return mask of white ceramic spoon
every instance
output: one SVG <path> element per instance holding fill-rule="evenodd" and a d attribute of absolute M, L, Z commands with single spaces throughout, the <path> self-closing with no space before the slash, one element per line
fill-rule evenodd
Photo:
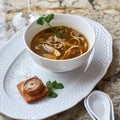
<path fill-rule="evenodd" d="M 112 101 L 109 96 L 107 96 L 111 104 L 111 115 L 110 113 L 111 120 L 115 120 L 114 113 L 114 109 Z"/>
<path fill-rule="evenodd" d="M 90 113 L 89 109 L 88 111 L 87 103 L 87 99 L 85 97 L 84 101 L 84 105 L 89 115 L 91 116 L 92 120 L 96 120 L 96 118 L 92 115 L 94 114 Z"/>
<path fill-rule="evenodd" d="M 100 91 L 96 91 L 92 92 L 87 98 L 86 101 L 87 107 L 90 113 L 98 120 L 110 120 L 111 108 L 111 104 L 106 94 Z"/>

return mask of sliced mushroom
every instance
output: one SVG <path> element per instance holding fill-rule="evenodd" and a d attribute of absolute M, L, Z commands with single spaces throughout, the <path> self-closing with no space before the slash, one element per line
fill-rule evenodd
<path fill-rule="evenodd" d="M 59 57 L 61 54 L 58 50 L 54 48 L 53 54 L 54 52 L 55 56 Z"/>
<path fill-rule="evenodd" d="M 56 43 L 55 45 L 54 43 L 54 48 L 59 49 L 60 49 L 64 46 L 63 45 L 62 43 Z"/>
<path fill-rule="evenodd" d="M 53 37 L 53 38 L 55 42 L 58 42 L 59 39 L 61 39 L 56 36 Z"/>
<path fill-rule="evenodd" d="M 43 91 L 44 87 L 44 86 L 41 80 L 36 77 L 29 79 L 24 82 L 23 86 L 23 90 L 28 94 L 32 96 L 38 95 Z"/>
<path fill-rule="evenodd" d="M 62 39 L 56 36 L 50 36 L 46 42 L 46 44 L 47 44 L 57 49 L 61 49 L 62 48 L 63 49 L 65 47 L 65 45 Z M 63 47 L 63 48 L 62 47 Z"/>
<path fill-rule="evenodd" d="M 53 47 L 50 46 L 46 44 L 43 44 L 43 48 L 49 53 L 51 53 L 58 57 L 59 56 L 61 55 L 60 51 L 59 51 Z"/>
<path fill-rule="evenodd" d="M 50 36 L 48 39 L 48 40 L 50 43 L 54 43 L 58 42 L 57 38 L 55 37 L 57 36 Z"/>
<path fill-rule="evenodd" d="M 43 44 L 38 44 L 40 45 L 35 45 L 35 49 L 37 50 L 41 49 L 42 45 Z"/>
<path fill-rule="evenodd" d="M 63 40 L 60 38 L 56 36 L 54 36 L 54 40 L 55 39 L 58 41 L 56 42 L 63 43 Z"/>
<path fill-rule="evenodd" d="M 45 51 L 49 53 L 52 53 L 53 51 L 53 47 L 52 47 L 47 44 L 44 44 L 42 45 Z"/>
<path fill-rule="evenodd" d="M 72 37 L 80 37 L 81 34 L 75 31 L 73 31 L 70 33 Z"/>
<path fill-rule="evenodd" d="M 60 38 L 56 36 L 50 36 L 47 41 L 49 41 L 51 43 L 63 42 L 64 41 Z"/>
<path fill-rule="evenodd" d="M 51 59 L 57 59 L 55 55 L 49 54 L 43 54 L 43 57 Z"/>
<path fill-rule="evenodd" d="M 37 44 L 35 47 L 36 50 L 39 50 L 40 48 Z"/>

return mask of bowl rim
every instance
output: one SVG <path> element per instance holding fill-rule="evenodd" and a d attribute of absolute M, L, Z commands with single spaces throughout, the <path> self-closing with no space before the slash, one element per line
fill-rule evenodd
<path fill-rule="evenodd" d="M 44 60 L 49 61 L 58 61 L 56 62 L 60 61 L 58 62 L 67 61 L 65 62 L 69 61 L 67 62 L 72 61 L 74 60 L 82 57 L 89 53 L 91 50 L 92 52 L 92 50 L 95 46 L 95 41 L 96 43 L 95 36 L 95 32 L 92 27 L 88 22 L 83 19 L 83 16 L 79 16 L 70 14 L 53 14 L 56 16 L 66 16 L 75 17 L 81 19 L 82 22 L 86 24 L 88 25 L 86 26 L 90 26 L 89 27 L 94 34 L 93 33 L 94 41 L 94 42 L 90 49 L 89 49 L 84 53 L 80 55 L 73 58 L 66 59 L 60 60 L 46 58 L 39 55 L 32 51 L 28 45 L 27 44 L 26 40 L 25 39 L 25 35 L 28 29 L 31 25 L 36 23 L 37 20 L 34 21 L 27 26 L 24 32 L 23 39 L 25 45 L 28 51 L 37 57 L 38 57 Z"/>

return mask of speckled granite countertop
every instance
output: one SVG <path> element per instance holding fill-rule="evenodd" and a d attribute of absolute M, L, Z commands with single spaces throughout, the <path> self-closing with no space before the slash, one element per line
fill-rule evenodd
<path fill-rule="evenodd" d="M 95 88 L 105 92 L 110 96 L 113 102 L 115 115 L 115 120 L 120 120 L 120 0 L 70 0 L 36 0 L 36 4 L 33 0 L 32 2 L 34 3 L 31 3 L 37 7 L 31 7 L 32 11 L 36 11 L 37 10 L 40 14 L 45 13 L 63 13 L 74 14 L 84 16 L 94 20 L 102 24 L 111 34 L 113 38 L 113 60 L 106 74 L 103 79 L 99 82 Z M 27 9 L 26 10 L 27 1 L 11 0 L 0 0 L 0 46 L 1 46 L 13 35 L 23 27 L 14 26 L 12 21 L 17 12 L 21 12 L 25 13 Z M 83 102 L 84 101 L 82 101 L 72 108 L 59 114 L 58 114 L 46 119 L 47 120 L 91 120 L 91 119 L 84 107 Z M 0 120 L 13 120 L 1 114 L 0 114 Z M 39 7 L 42 6 L 41 8 Z"/>

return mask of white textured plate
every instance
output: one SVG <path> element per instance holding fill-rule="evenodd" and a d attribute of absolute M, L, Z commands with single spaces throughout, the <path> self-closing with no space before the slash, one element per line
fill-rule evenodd
<path fill-rule="evenodd" d="M 43 119 L 68 109 L 74 106 L 86 96 L 89 94 L 89 93 L 105 74 L 112 60 L 112 39 L 110 35 L 105 29 L 105 28 L 98 23 L 95 22 L 87 19 L 88 22 L 90 23 L 94 30 L 96 35 L 96 42 L 94 54 L 93 59 L 87 71 L 85 72 L 81 75 L 81 68 L 79 68 L 70 72 L 62 73 L 54 73 L 46 70 L 36 65 L 27 54 L 23 44 L 23 31 L 21 31 L 14 35 L 11 39 L 6 45 L 1 48 L 0 53 L 0 112 L 10 117 L 18 119 Z M 39 76 L 42 79 L 44 83 L 49 80 L 56 80 L 63 83 L 65 87 L 64 89 L 55 91 L 58 93 L 58 97 L 54 99 L 55 98 L 46 98 L 39 101 L 33 104 L 27 104 L 23 99 L 19 93 L 16 87 L 16 84 L 25 79 L 34 76 L 35 75 Z"/>

